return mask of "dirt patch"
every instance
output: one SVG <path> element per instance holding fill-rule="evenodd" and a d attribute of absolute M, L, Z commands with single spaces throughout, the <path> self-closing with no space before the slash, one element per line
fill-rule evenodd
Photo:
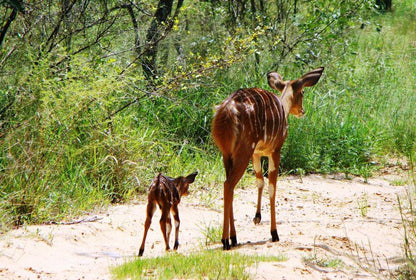
<path fill-rule="evenodd" d="M 272 255 L 285 255 L 288 261 L 274 263 L 260 263 L 257 267 L 249 268 L 255 279 L 377 279 L 379 275 L 395 268 L 402 257 L 402 229 L 396 196 L 405 196 L 407 186 L 392 186 L 387 179 L 370 179 L 368 184 L 358 178 L 350 180 L 336 179 L 313 175 L 300 179 L 296 177 L 284 177 L 279 180 L 277 196 L 277 227 L 281 242 L 271 243 L 268 193 L 265 189 L 261 225 L 253 225 L 257 193 L 256 187 L 235 190 L 234 204 L 237 234 L 239 245 L 232 250 L 247 254 Z M 104 211 L 90 215 L 77 224 L 30 226 L 11 231 L 0 236 L 0 279 L 111 279 L 110 268 L 133 258 L 137 255 L 142 236 L 146 205 L 144 200 L 134 204 L 112 206 Z M 220 228 L 222 224 L 222 191 L 213 196 L 200 189 L 183 199 L 179 207 L 181 223 L 179 254 L 205 249 L 205 230 L 208 226 Z M 166 254 L 158 222 L 160 215 L 156 212 L 147 240 L 144 257 L 151 257 Z M 221 244 L 214 244 L 213 248 L 220 248 Z"/>

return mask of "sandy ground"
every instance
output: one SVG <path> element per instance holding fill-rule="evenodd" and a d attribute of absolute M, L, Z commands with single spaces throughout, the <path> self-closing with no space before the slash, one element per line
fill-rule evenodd
<path fill-rule="evenodd" d="M 271 243 L 270 218 L 267 189 L 263 195 L 263 219 L 260 225 L 253 225 L 257 192 L 255 187 L 237 189 L 235 193 L 234 209 L 239 246 L 233 249 L 239 253 L 266 255 L 283 255 L 287 257 L 287 261 L 272 263 L 261 263 L 249 269 L 255 279 L 378 279 L 396 267 L 402 258 L 403 231 L 398 207 L 397 196 L 405 197 L 407 186 L 392 186 L 390 178 L 370 179 L 368 184 L 359 178 L 348 180 L 328 176 L 312 175 L 301 179 L 297 177 L 282 177 L 278 183 L 277 204 L 277 225 L 280 242 Z M 0 279 L 111 279 L 110 268 L 133 258 L 138 252 L 142 236 L 145 216 L 145 200 L 133 204 L 112 206 L 105 210 L 79 218 L 84 220 L 76 224 L 27 226 L 0 236 Z M 222 224 L 222 189 L 211 195 L 196 183 L 196 190 L 183 199 L 179 207 L 181 220 L 179 254 L 205 249 L 205 231 L 209 226 L 219 228 Z M 152 257 L 166 254 L 158 222 L 160 215 L 157 211 L 148 235 L 144 257 Z M 213 248 L 220 248 L 221 244 L 213 244 Z"/>

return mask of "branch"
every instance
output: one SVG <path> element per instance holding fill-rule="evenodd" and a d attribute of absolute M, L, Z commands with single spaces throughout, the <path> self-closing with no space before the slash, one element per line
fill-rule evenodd
<path fill-rule="evenodd" d="M 146 93 L 141 96 L 137 97 L 133 100 L 124 105 L 120 108 L 116 110 L 106 117 L 105 120 L 109 120 L 110 119 L 115 115 L 119 113 L 125 109 L 129 107 L 140 100 L 141 99 L 147 96 L 152 95 L 151 93 L 145 91 Z M 144 91 L 143 89 L 142 91 Z"/>
<path fill-rule="evenodd" d="M 61 11 L 60 17 L 54 29 L 46 41 L 45 46 L 46 46 L 50 43 L 47 53 L 51 52 L 56 45 L 54 42 L 55 42 L 56 36 L 57 36 L 62 22 L 66 16 L 72 9 L 75 4 L 76 4 L 77 0 L 73 0 L 66 8 L 66 9 Z M 38 55 L 38 60 L 41 58 L 42 54 L 41 50 Z"/>
<path fill-rule="evenodd" d="M 104 36 L 107 31 L 112 27 L 116 20 L 116 18 L 114 18 L 109 25 L 96 35 L 95 40 L 94 40 L 91 42 L 68 55 L 65 56 L 60 60 L 56 63 L 55 63 L 54 67 L 57 67 L 72 56 L 82 52 L 86 50 L 99 43 L 100 41 Z"/>
<path fill-rule="evenodd" d="M 11 13 L 8 18 L 5 24 L 1 29 L 0 38 L 0 47 L 1 47 L 8 29 L 10 26 L 12 22 L 16 18 L 17 14 L 17 10 L 14 8 L 13 8 Z"/>
<path fill-rule="evenodd" d="M 45 222 L 46 225 L 52 225 L 50 224 L 59 225 L 71 225 L 83 223 L 88 222 L 94 222 L 100 220 L 104 219 L 103 218 L 95 216 L 94 217 L 86 218 L 80 220 L 68 222 L 54 222 L 56 221 Z"/>
<path fill-rule="evenodd" d="M 127 4 L 125 5 L 121 5 L 120 8 L 124 8 L 127 9 L 132 21 L 133 26 L 135 33 L 135 49 L 139 54 L 140 52 L 140 46 L 139 41 L 140 43 L 139 33 L 139 29 L 135 14 L 133 8 L 131 4 Z"/>

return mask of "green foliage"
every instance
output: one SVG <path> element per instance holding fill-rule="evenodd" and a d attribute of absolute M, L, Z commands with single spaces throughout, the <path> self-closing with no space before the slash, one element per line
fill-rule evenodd
<path fill-rule="evenodd" d="M 152 258 L 141 258 L 115 268 L 111 271 L 116 279 L 141 279 L 145 278 L 154 279 L 250 279 L 250 274 L 246 269 L 261 262 L 277 262 L 286 260 L 286 258 L 281 256 L 258 256 L 244 255 L 237 253 L 225 253 L 220 250 L 206 250 L 199 253 L 194 253 L 188 256 L 180 254 L 170 254 L 162 257 Z"/>
<path fill-rule="evenodd" d="M 325 257 L 309 256 L 304 258 L 304 261 L 308 263 L 311 263 L 320 267 L 328 268 L 337 269 L 341 268 L 345 266 L 344 262 L 341 259 L 337 258 L 331 258 Z"/>
<path fill-rule="evenodd" d="M 218 225 L 214 225 L 208 224 L 202 229 L 205 239 L 204 245 L 207 246 L 218 243 L 221 239 L 222 235 L 222 227 Z"/>

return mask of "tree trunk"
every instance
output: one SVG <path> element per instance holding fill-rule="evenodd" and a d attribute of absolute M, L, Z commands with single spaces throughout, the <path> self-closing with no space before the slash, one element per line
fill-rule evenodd
<path fill-rule="evenodd" d="M 12 11 L 7 19 L 5 24 L 1 27 L 0 32 L 0 47 L 3 45 L 4 37 L 6 37 L 7 30 L 9 29 L 10 25 L 16 17 L 17 15 L 17 9 L 14 7 L 13 6 Z"/>
<path fill-rule="evenodd" d="M 280 23 L 284 21 L 286 13 L 285 5 L 285 1 L 281 0 L 276 0 L 277 13 L 277 21 Z"/>
<path fill-rule="evenodd" d="M 153 19 L 147 32 L 145 50 L 143 54 L 142 61 L 142 68 L 144 72 L 145 77 L 149 82 L 153 83 L 156 78 L 157 80 L 157 67 L 156 62 L 158 46 L 159 41 L 163 38 L 164 35 L 172 29 L 174 20 L 178 15 L 180 9 L 183 3 L 183 0 L 179 0 L 176 8 L 175 13 L 172 18 L 170 24 L 166 24 L 167 20 L 170 15 L 172 11 L 173 4 L 173 0 L 160 0 L 156 11 Z M 163 29 L 164 33 L 162 33 L 162 27 L 167 26 Z"/>

